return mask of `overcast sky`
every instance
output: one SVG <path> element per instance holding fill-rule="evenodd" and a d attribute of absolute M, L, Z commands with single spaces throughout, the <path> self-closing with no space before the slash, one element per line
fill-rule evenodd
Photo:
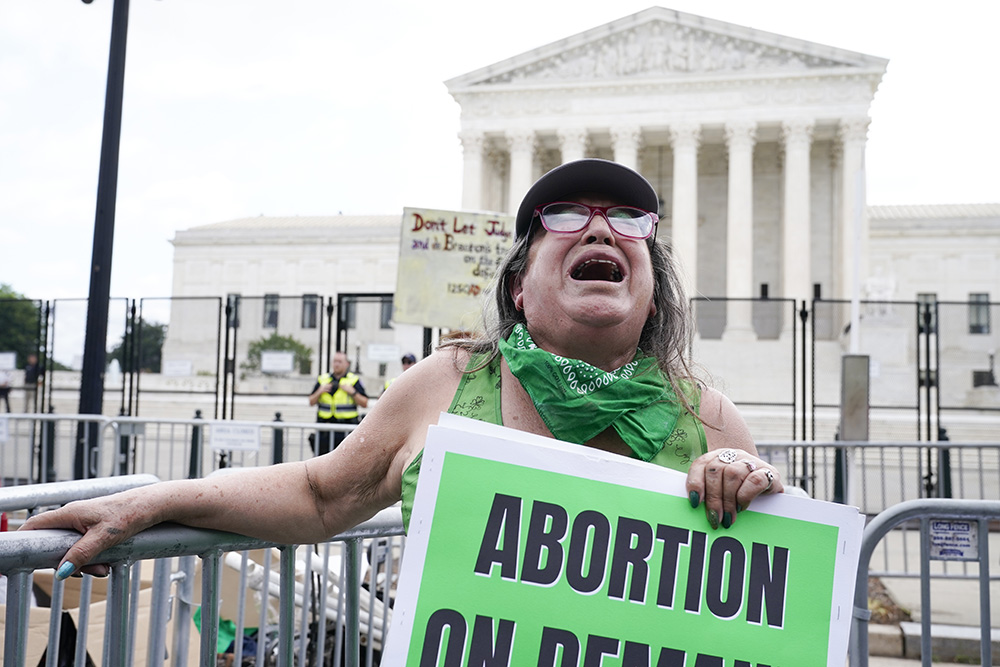
<path fill-rule="evenodd" d="M 458 106 L 444 88 L 445 80 L 650 7 L 650 0 L 548 2 L 544 0 L 469 1 L 225 0 L 131 0 L 112 278 L 112 297 L 168 297 L 171 288 L 172 240 L 177 229 L 255 215 L 387 214 L 412 206 L 452 209 L 460 206 L 461 170 Z M 1000 202 L 996 163 L 1000 150 L 996 65 L 1000 3 L 980 0 L 924 1 L 848 0 L 808 3 L 797 0 L 675 0 L 669 8 L 886 58 L 891 62 L 871 108 L 868 156 L 868 199 L 871 204 Z M 1 0 L 0 5 L 0 281 L 35 299 L 87 297 L 113 0 Z"/>

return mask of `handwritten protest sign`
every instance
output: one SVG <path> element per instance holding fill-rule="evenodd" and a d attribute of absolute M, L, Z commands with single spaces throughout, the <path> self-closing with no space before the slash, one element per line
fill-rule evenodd
<path fill-rule="evenodd" d="M 424 453 L 390 636 L 384 657 L 386 664 L 455 667 L 471 665 L 562 667 L 593 665 L 604 667 L 842 667 L 845 662 L 863 520 L 855 508 L 782 495 L 761 497 L 728 529 L 711 530 L 702 508 L 692 509 L 686 496 L 683 474 L 621 457 L 442 414 L 440 425 L 431 427 Z"/>
<path fill-rule="evenodd" d="M 514 228 L 513 218 L 507 215 L 406 208 L 403 215 L 399 264 L 394 304 L 396 322 L 457 329 L 471 328 L 477 320 L 481 307 L 481 298 L 499 262 L 511 245 Z"/>

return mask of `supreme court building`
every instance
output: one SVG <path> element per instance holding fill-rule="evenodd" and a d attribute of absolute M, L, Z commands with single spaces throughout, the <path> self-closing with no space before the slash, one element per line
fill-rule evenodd
<path fill-rule="evenodd" d="M 868 110 L 888 60 L 655 7 L 447 81 L 448 89 L 461 106 L 461 138 L 464 154 L 463 209 L 515 211 L 524 192 L 538 176 L 561 163 L 586 156 L 618 161 L 641 172 L 661 195 L 659 238 L 670 239 L 686 276 L 689 293 L 718 297 L 851 298 L 854 258 L 860 259 L 863 278 L 867 255 L 863 179 Z M 750 332 L 749 304 L 729 308 L 727 332 Z"/>
<path fill-rule="evenodd" d="M 867 207 L 864 173 L 869 107 L 888 64 L 886 59 L 655 7 L 446 81 L 447 89 L 461 107 L 460 143 L 464 162 L 461 210 L 513 213 L 533 180 L 561 163 L 587 156 L 616 160 L 641 172 L 661 195 L 658 238 L 672 244 L 698 315 L 693 357 L 723 379 L 722 389 L 740 405 L 838 404 L 839 365 L 857 309 L 847 312 L 852 297 L 887 305 L 864 308 L 863 353 L 873 355 L 872 393 L 890 405 L 909 405 L 918 391 L 918 374 L 939 372 L 922 366 L 914 302 L 954 301 L 947 322 L 957 328 L 941 355 L 952 366 L 939 369 L 956 404 L 1000 403 L 1000 389 L 973 380 L 990 375 L 1000 339 L 990 319 L 1000 280 L 1000 204 Z M 382 296 L 381 310 L 350 335 L 368 344 L 347 350 L 370 387 L 398 371 L 398 361 L 372 358 L 372 345 L 419 353 L 421 331 L 391 323 L 391 296 L 397 284 L 402 212 L 372 211 L 388 215 L 254 218 L 213 223 L 176 232 L 173 297 L 190 300 L 172 305 L 163 363 L 209 375 L 217 362 L 203 343 L 218 318 L 194 310 L 191 299 L 243 296 L 239 346 L 276 332 L 304 341 L 315 340 L 320 296 Z M 794 324 L 816 299 L 827 303 L 809 314 L 811 330 Z M 310 384 L 318 367 L 293 381 Z M 803 399 L 809 383 L 816 394 Z"/>

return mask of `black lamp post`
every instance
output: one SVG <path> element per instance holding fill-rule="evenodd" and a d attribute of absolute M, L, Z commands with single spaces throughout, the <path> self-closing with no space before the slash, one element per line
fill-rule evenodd
<path fill-rule="evenodd" d="M 114 0 L 105 108 L 98 185 L 86 327 L 79 405 L 79 414 L 101 415 L 103 406 L 104 378 L 106 362 L 106 345 L 120 138 L 129 0 Z M 74 475 L 77 480 L 97 476 L 95 453 L 99 444 L 99 429 L 96 421 L 85 426 L 82 421 L 78 426 L 74 465 Z M 88 5 L 93 0 L 82 0 Z"/>

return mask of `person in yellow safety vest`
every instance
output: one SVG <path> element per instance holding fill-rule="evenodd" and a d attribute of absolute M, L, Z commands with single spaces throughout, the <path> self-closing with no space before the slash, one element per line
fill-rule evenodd
<path fill-rule="evenodd" d="M 336 352 L 333 358 L 332 373 L 324 373 L 319 376 L 309 397 L 309 404 L 317 407 L 317 422 L 322 423 L 353 424 L 359 423 L 358 407 L 368 407 L 368 397 L 359 376 L 349 371 L 349 362 L 345 352 Z M 318 435 L 318 447 L 312 437 L 310 441 L 315 454 L 320 455 L 335 449 L 348 434 L 343 431 L 333 431 L 333 444 L 331 449 L 330 442 L 330 431 L 320 431 Z"/>
<path fill-rule="evenodd" d="M 411 353 L 407 353 L 401 358 L 402 372 L 404 372 L 414 365 L 415 365 L 417 361 L 415 355 Z M 383 392 L 388 389 L 391 384 L 396 380 L 398 376 L 396 376 L 385 381 Z"/>

